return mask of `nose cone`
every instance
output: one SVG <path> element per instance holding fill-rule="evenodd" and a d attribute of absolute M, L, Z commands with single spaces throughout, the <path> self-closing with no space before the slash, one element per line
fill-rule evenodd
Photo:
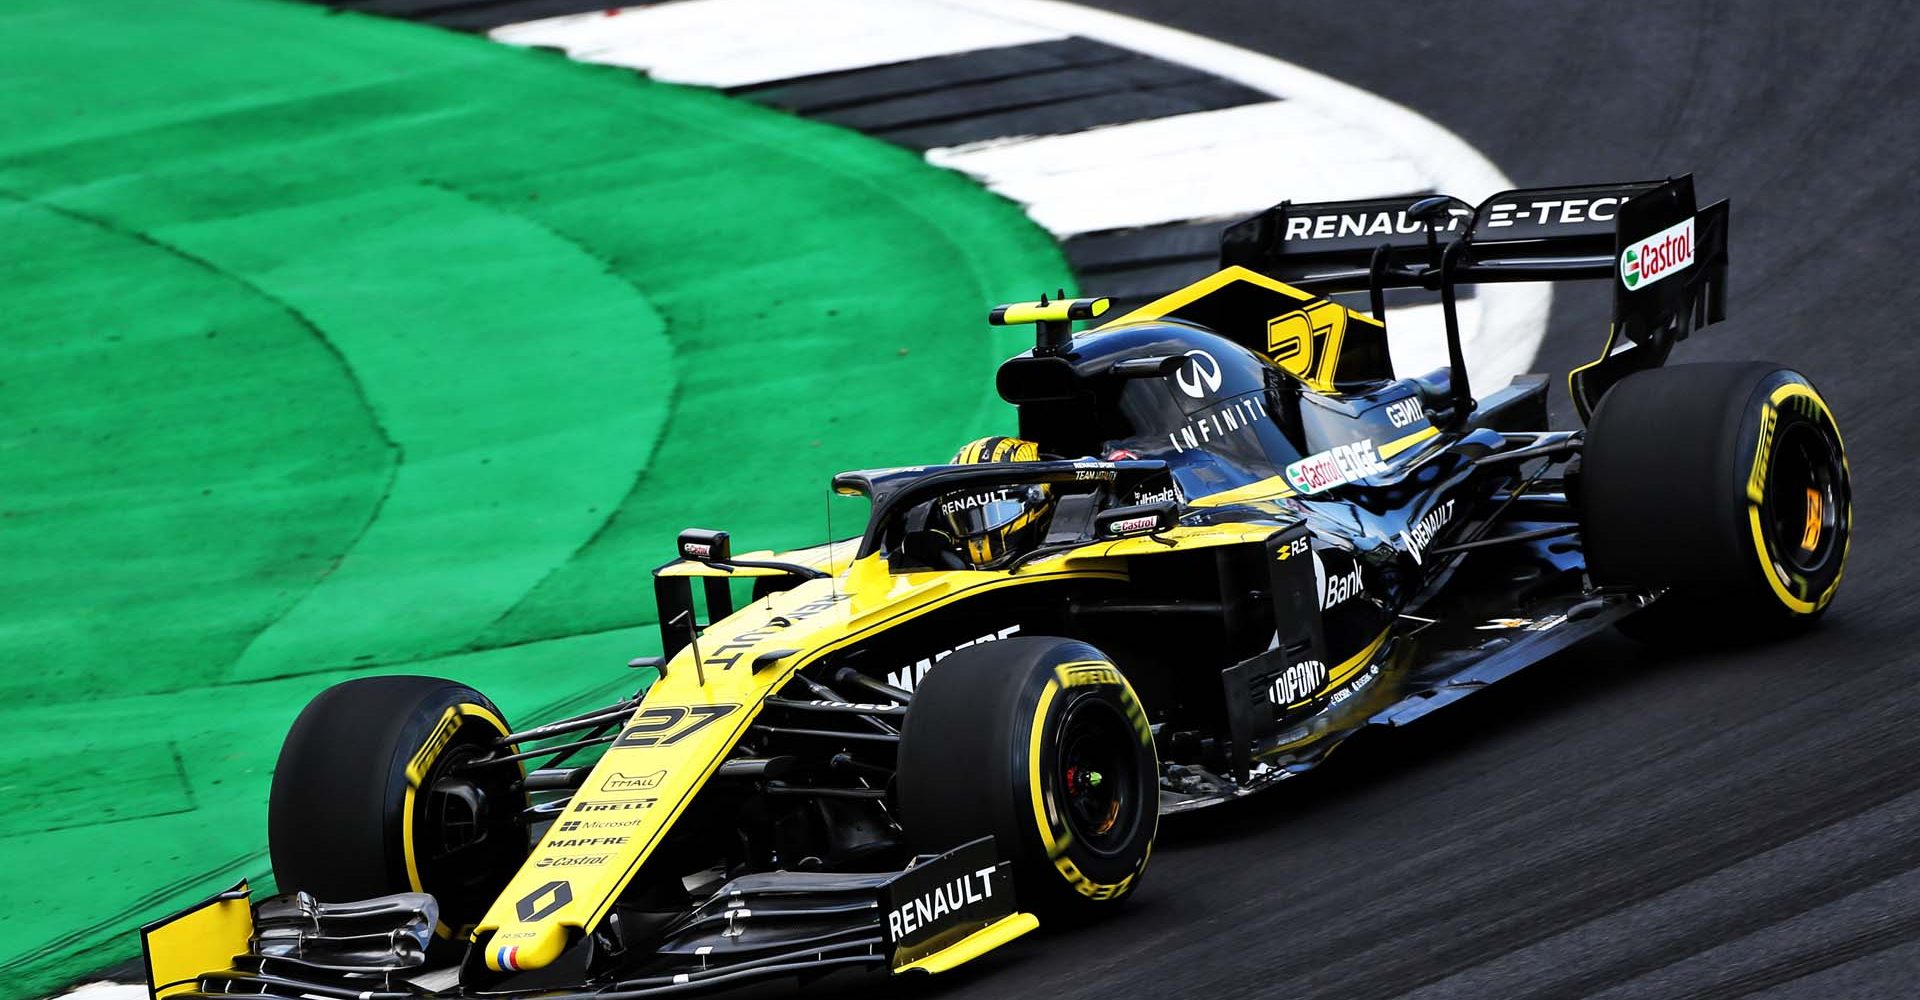
<path fill-rule="evenodd" d="M 507 972 L 541 968 L 552 963 L 564 951 L 567 940 L 566 926 L 554 923 L 506 930 L 495 934 L 489 946 L 486 963 L 489 970 Z"/>

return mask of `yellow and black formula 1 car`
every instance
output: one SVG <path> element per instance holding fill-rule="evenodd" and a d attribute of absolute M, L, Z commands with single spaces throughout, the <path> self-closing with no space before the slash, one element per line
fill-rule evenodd
<path fill-rule="evenodd" d="M 353 680 L 322 693 L 294 723 L 274 776 L 269 837 L 280 896 L 253 902 L 242 887 L 144 930 L 157 996 L 228 994 L 373 1000 L 511 994 L 571 1000 L 625 1000 L 849 966 L 939 973 L 1053 920 L 1101 914 L 1137 889 L 1161 816 L 1256 792 L 1313 766 L 1357 730 L 1408 723 L 1614 623 L 1640 634 L 1787 631 L 1817 620 L 1838 587 L 1851 529 L 1848 471 L 1833 414 L 1806 378 L 1773 364 L 1663 365 L 1674 343 L 1723 315 L 1727 205 L 1696 210 L 1690 177 L 1660 182 L 1510 191 L 1474 207 L 1446 197 L 1279 206 L 1226 231 L 1222 271 L 1100 326 L 1073 332 L 1106 308 L 1097 298 L 1001 306 L 992 322 L 1036 325 L 1036 345 L 999 368 L 998 392 L 1018 409 L 1018 435 L 971 443 L 950 464 L 842 473 L 833 489 L 871 501 L 861 536 L 796 552 L 735 554 L 727 532 L 687 530 L 654 578 L 664 652 L 644 693 L 575 717 L 517 729 L 478 691 L 424 676 Z M 1617 316 L 1601 358 L 1569 377 L 1583 430 L 1546 430 L 1546 376 L 1528 376 L 1476 398 L 1461 357 L 1454 288 L 1473 281 L 1604 279 Z M 1440 292 L 1452 364 L 1421 377 L 1395 377 L 1381 312 L 1387 290 Z M 1322 296 L 1370 294 L 1371 315 Z"/>

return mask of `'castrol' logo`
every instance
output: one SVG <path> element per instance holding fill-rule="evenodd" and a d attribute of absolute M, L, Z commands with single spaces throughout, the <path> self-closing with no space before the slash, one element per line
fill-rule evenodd
<path fill-rule="evenodd" d="M 1620 258 L 1620 273 L 1623 284 L 1631 290 L 1650 284 L 1694 263 L 1695 236 L 1693 218 L 1688 219 L 1645 239 L 1636 241 L 1623 251 Z"/>
<path fill-rule="evenodd" d="M 1294 489 L 1303 494 L 1313 494 L 1388 471 L 1369 438 L 1343 445 L 1307 457 L 1285 467 L 1285 476 Z"/>

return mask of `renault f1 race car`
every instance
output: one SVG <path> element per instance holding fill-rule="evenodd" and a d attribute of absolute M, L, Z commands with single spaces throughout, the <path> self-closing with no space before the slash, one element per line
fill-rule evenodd
<path fill-rule="evenodd" d="M 1139 887 L 1161 815 L 1201 809 L 1273 787 L 1312 767 L 1356 731 L 1407 724 L 1613 624 L 1654 639 L 1787 633 L 1815 621 L 1835 594 L 1851 538 L 1849 474 L 1834 416 L 1806 377 L 1770 363 L 1663 365 L 1676 342 L 1724 316 L 1728 207 L 1696 209 L 1691 177 L 1655 182 L 1508 191 L 1474 207 L 1446 196 L 1278 206 L 1226 230 L 1219 272 L 1099 326 L 1104 299 L 1046 300 L 995 308 L 993 324 L 1035 326 L 1035 346 L 1001 365 L 996 388 L 1018 410 L 1018 434 L 970 443 L 948 464 L 840 473 L 832 489 L 871 501 L 861 535 L 796 551 L 737 553 L 726 531 L 687 529 L 653 579 L 664 656 L 634 661 L 658 679 L 631 697 L 573 717 L 516 728 L 483 694 L 449 680 L 404 676 L 349 680 L 318 695 L 293 724 L 272 780 L 269 845 L 280 895 L 254 901 L 245 884 L 142 930 L 155 997 L 225 994 L 363 1000 L 536 994 L 558 1000 L 623 1000 L 859 966 L 902 973 L 950 970 L 1049 921 L 1099 917 Z M 1548 430 L 1545 375 L 1475 394 L 1461 352 L 1455 288 L 1476 281 L 1606 280 L 1616 316 L 1600 358 L 1569 375 L 1581 429 Z M 1411 378 L 1394 372 L 1383 305 L 1393 288 L 1440 293 L 1451 364 Z"/>

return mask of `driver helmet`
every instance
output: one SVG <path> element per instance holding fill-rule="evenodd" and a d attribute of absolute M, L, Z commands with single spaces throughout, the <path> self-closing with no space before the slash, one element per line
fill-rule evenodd
<path fill-rule="evenodd" d="M 949 494 L 937 501 L 935 514 L 961 549 L 962 557 L 975 569 L 995 569 L 1036 548 L 1045 535 L 1054 501 L 1051 488 L 1043 484 L 1010 484 L 1002 486 L 978 487 Z M 972 441 L 956 452 L 951 465 L 1040 460 L 1037 443 L 1013 437 L 993 436 Z"/>

